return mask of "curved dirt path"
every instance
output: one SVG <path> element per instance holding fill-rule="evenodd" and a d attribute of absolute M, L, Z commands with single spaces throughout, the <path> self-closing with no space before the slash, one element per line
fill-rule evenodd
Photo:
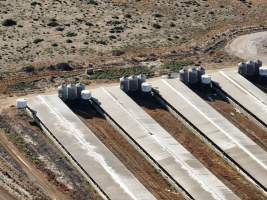
<path fill-rule="evenodd" d="M 226 51 L 229 53 L 246 60 L 251 59 L 259 59 L 263 61 L 265 63 L 267 63 L 267 31 L 263 32 L 261 32 L 249 34 L 241 36 L 238 37 L 230 42 L 226 47 Z"/>
<path fill-rule="evenodd" d="M 27 158 L 23 155 L 18 150 L 8 139 L 3 132 L 0 132 L 0 142 L 15 160 L 20 164 L 22 168 L 27 174 L 31 181 L 35 182 L 46 194 L 49 197 L 53 200 L 71 200 L 71 198 L 60 191 L 53 184 L 48 181 L 44 174 L 43 174 L 30 163 Z M 1 196 L 1 189 L 0 191 L 0 196 Z M 0 200 L 2 200 L 1 197 L 0 197 Z"/>
<path fill-rule="evenodd" d="M 10 194 L 8 193 L 10 192 L 8 192 L 4 189 L 0 187 L 0 200 L 15 200 L 17 199 Z"/>

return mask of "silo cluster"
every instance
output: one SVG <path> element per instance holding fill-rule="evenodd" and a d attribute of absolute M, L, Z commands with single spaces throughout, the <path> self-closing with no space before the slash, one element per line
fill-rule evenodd
<path fill-rule="evenodd" d="M 63 84 L 58 87 L 58 94 L 59 98 L 60 98 L 64 101 L 70 101 L 83 98 L 82 97 L 83 92 L 85 89 L 85 85 L 81 83 L 76 83 L 78 84 L 67 84 L 69 85 Z M 86 93 L 85 96 L 87 95 L 88 96 Z"/>
<path fill-rule="evenodd" d="M 251 77 L 258 76 L 262 70 L 259 69 L 262 67 L 262 61 L 258 60 L 250 60 L 246 62 L 242 62 L 238 64 L 238 72 L 242 75 L 246 77 Z"/>
<path fill-rule="evenodd" d="M 128 92 L 134 92 L 140 90 L 142 90 L 142 84 L 145 83 L 146 79 L 147 78 L 143 75 L 141 74 L 137 76 L 133 75 L 132 75 L 128 77 L 129 76 L 125 76 L 121 78 L 120 79 L 120 87 L 123 91 Z M 145 85 L 144 87 L 146 87 Z"/>
<path fill-rule="evenodd" d="M 185 83 L 186 84 L 192 85 L 196 84 L 201 83 L 203 79 L 202 76 L 205 75 L 205 68 L 201 66 L 199 67 L 195 67 L 188 69 L 184 69 L 180 70 L 179 76 L 181 81 Z M 206 77 L 203 78 L 206 80 Z"/>

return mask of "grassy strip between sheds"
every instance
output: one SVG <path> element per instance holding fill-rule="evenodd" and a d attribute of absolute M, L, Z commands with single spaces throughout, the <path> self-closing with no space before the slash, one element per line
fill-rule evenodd
<path fill-rule="evenodd" d="M 155 69 L 143 66 L 134 66 L 136 67 L 125 68 L 113 70 L 103 71 L 95 72 L 94 75 L 91 76 L 91 79 L 107 79 L 111 80 L 118 79 L 123 76 L 135 75 L 142 74 L 146 75 L 148 77 L 152 77 L 154 73 Z M 177 72 L 185 66 L 191 65 L 194 63 L 191 61 L 181 61 L 175 63 L 165 64 L 161 66 L 161 69 L 166 69 L 172 72 Z"/>

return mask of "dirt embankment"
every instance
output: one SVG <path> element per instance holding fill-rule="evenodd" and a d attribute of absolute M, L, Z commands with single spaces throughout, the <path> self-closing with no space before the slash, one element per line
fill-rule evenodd
<path fill-rule="evenodd" d="M 88 103 L 78 103 L 70 105 L 71 108 L 95 134 L 110 150 L 113 154 L 119 158 L 120 160 L 135 176 L 157 199 L 166 200 L 180 200 L 185 198 L 179 193 L 171 186 L 168 183 L 146 160 L 131 144 L 129 144 L 125 138 L 109 124 L 107 120 L 103 117 Z"/>
<path fill-rule="evenodd" d="M 206 167 L 214 174 L 227 186 L 238 195 L 241 199 L 248 200 L 263 200 L 267 198 L 252 184 L 248 181 L 236 170 L 232 167 L 222 158 L 217 154 L 206 144 L 202 141 L 186 127 L 182 122 L 177 119 L 160 104 L 154 97 L 150 96 L 131 95 L 132 98 L 152 117 L 164 128 L 180 143 L 187 149 Z"/>
<path fill-rule="evenodd" d="M 23 189 L 24 184 L 26 188 L 20 192 L 20 193 L 29 195 L 24 198 L 29 200 L 32 196 L 35 199 L 84 199 L 89 199 L 100 200 L 101 198 L 92 187 L 79 173 L 51 142 L 29 116 L 22 110 L 17 110 L 14 108 L 10 108 L 2 111 L 0 115 L 0 126 L 1 130 L 0 143 L 0 147 L 5 151 L 1 151 L 0 158 L 0 175 L 2 174 L 7 183 L 4 183 L 7 191 L 16 196 L 18 190 L 16 186 L 17 185 Z M 14 184 L 7 184 L 11 176 Z M 31 182 L 32 187 L 27 187 Z M 19 178 L 22 175 L 24 179 Z M 3 152 L 7 152 L 4 155 Z M 32 188 L 34 186 L 36 189 Z"/>

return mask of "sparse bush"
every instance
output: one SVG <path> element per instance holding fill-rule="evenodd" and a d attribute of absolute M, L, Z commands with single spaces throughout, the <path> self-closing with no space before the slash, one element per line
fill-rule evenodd
<path fill-rule="evenodd" d="M 44 39 L 38 38 L 37 38 L 32 42 L 35 44 L 37 44 L 43 41 L 44 41 Z"/>
<path fill-rule="evenodd" d="M 152 16 L 159 18 L 163 17 L 161 14 L 157 13 Z"/>
<path fill-rule="evenodd" d="M 54 27 L 59 26 L 58 21 L 57 23 L 56 19 L 50 19 L 47 25 L 51 27 Z"/>
<path fill-rule="evenodd" d="M 73 37 L 77 36 L 77 33 L 71 32 L 67 32 L 66 36 L 69 37 Z"/>
<path fill-rule="evenodd" d="M 160 29 L 162 27 L 158 24 L 153 24 L 153 26 L 152 24 L 153 28 Z"/>
<path fill-rule="evenodd" d="M 93 23 L 89 22 L 86 22 L 85 25 L 90 26 L 94 26 Z"/>
<path fill-rule="evenodd" d="M 133 17 L 129 14 L 127 14 L 126 13 L 125 18 L 131 18 Z"/>
<path fill-rule="evenodd" d="M 35 1 L 31 2 L 32 7 L 33 6 L 37 6 L 37 5 L 41 6 L 42 4 L 38 2 Z"/>
<path fill-rule="evenodd" d="M 119 56 L 124 54 L 126 52 L 119 50 L 113 50 L 112 53 L 113 56 Z"/>
<path fill-rule="evenodd" d="M 112 35 L 110 35 L 109 38 L 112 39 L 116 39 L 116 36 Z"/>
<path fill-rule="evenodd" d="M 35 68 L 31 65 L 27 65 L 29 66 L 22 67 L 22 69 L 21 70 L 28 73 L 31 73 L 35 71 Z"/>
<path fill-rule="evenodd" d="M 175 27 L 176 26 L 175 23 L 171 22 L 170 25 L 170 27 Z"/>
<path fill-rule="evenodd" d="M 64 31 L 64 27 L 57 27 L 56 30 L 59 31 Z"/>
<path fill-rule="evenodd" d="M 98 5 L 98 2 L 95 0 L 88 0 L 87 3 L 90 4 L 94 5 Z"/>
<path fill-rule="evenodd" d="M 101 40 L 95 42 L 98 44 L 107 45 L 107 41 Z"/>
<path fill-rule="evenodd" d="M 124 27 L 120 26 L 117 26 L 113 27 L 110 31 L 110 33 L 120 33 L 124 32 Z"/>
<path fill-rule="evenodd" d="M 59 64 L 55 64 L 57 65 L 55 66 L 57 70 L 66 71 L 71 71 L 74 69 L 67 63 L 57 63 Z"/>
<path fill-rule="evenodd" d="M 7 27 L 11 26 L 15 26 L 17 23 L 15 20 L 11 19 L 5 19 L 2 23 L 2 25 Z"/>
<path fill-rule="evenodd" d="M 67 43 L 71 43 L 74 42 L 70 39 L 67 39 L 66 42 Z"/>

